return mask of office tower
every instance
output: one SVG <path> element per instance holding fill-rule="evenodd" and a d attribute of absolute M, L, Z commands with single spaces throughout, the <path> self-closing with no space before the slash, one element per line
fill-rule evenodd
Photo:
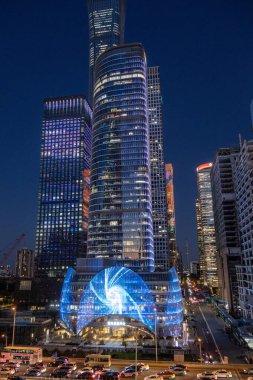
<path fill-rule="evenodd" d="M 34 277 L 34 253 L 33 251 L 26 248 L 24 248 L 17 251 L 16 262 L 16 277 L 30 279 Z"/>
<path fill-rule="evenodd" d="M 124 42 L 125 7 L 125 0 L 88 0 L 89 33 L 89 100 L 91 105 L 93 101 L 94 67 L 97 57 L 109 47 L 118 45 Z"/>
<path fill-rule="evenodd" d="M 178 257 L 177 249 L 176 244 L 176 232 L 175 213 L 174 194 L 173 171 L 173 167 L 171 163 L 167 163 L 165 166 L 166 174 L 166 194 L 167 204 L 168 226 L 169 248 L 169 257 L 171 265 L 177 265 Z"/>
<path fill-rule="evenodd" d="M 162 108 L 162 100 L 160 84 L 160 76 L 159 67 L 148 67 L 147 72 L 147 83 L 148 105 L 149 141 L 150 139 L 150 162 L 151 184 L 152 206 L 153 232 L 155 265 L 156 269 L 164 270 L 168 270 L 169 266 L 168 228 L 167 221 L 167 215 L 165 173 L 164 153 L 163 144 L 163 131 Z"/>
<path fill-rule="evenodd" d="M 51 276 L 64 276 L 66 270 L 69 266 L 74 265 L 77 257 L 85 254 L 85 244 L 87 236 L 88 210 L 89 176 L 91 149 L 91 109 L 86 99 L 82 96 L 67 96 L 69 97 L 47 98 L 44 102 L 44 115 L 42 127 L 41 161 L 40 166 L 40 182 L 39 203 L 36 240 L 36 251 L 39 274 Z"/>
<path fill-rule="evenodd" d="M 199 199 L 196 199 L 195 205 L 196 213 L 197 231 L 198 245 L 199 259 L 200 275 L 200 279 L 202 283 L 204 283 L 205 263 L 203 247 L 203 236 L 202 232 L 201 213 L 200 203 Z"/>
<path fill-rule="evenodd" d="M 239 147 L 227 148 L 218 149 L 211 172 L 211 180 L 213 200 L 213 205 L 217 253 L 218 280 L 220 297 L 226 302 L 230 310 L 234 310 L 238 305 L 238 284 L 236 274 L 236 265 L 239 265 L 241 257 L 240 242 L 236 206 L 236 198 L 234 184 L 235 166 L 235 162 L 239 152 Z"/>
<path fill-rule="evenodd" d="M 235 177 L 235 188 L 237 208 L 239 228 L 240 229 L 241 245 L 241 265 L 237 267 L 238 274 L 239 294 L 239 302 L 244 318 L 253 318 L 253 225 L 252 221 L 253 219 L 252 215 L 253 205 L 253 188 L 252 184 L 253 172 L 253 140 L 245 141 L 241 141 L 239 154 L 236 160 Z"/>
<path fill-rule="evenodd" d="M 210 174 L 212 166 L 212 163 L 205 163 L 197 167 L 197 174 L 198 196 L 200 211 L 200 216 L 201 230 L 202 236 L 198 239 L 202 241 L 203 252 L 199 251 L 200 255 L 203 255 L 204 267 L 200 268 L 200 270 L 203 270 L 201 277 L 203 277 L 204 285 L 208 286 L 211 289 L 217 289 L 218 284 L 217 271 L 216 244 L 214 223 L 212 195 Z M 201 262 L 201 256 L 200 259 Z"/>
<path fill-rule="evenodd" d="M 200 268 L 199 263 L 198 261 L 191 261 L 190 264 L 190 274 L 192 274 L 197 277 L 199 277 Z"/>
<path fill-rule="evenodd" d="M 94 90 L 93 141 L 92 152 L 91 185 L 88 238 L 88 258 L 114 258 L 120 264 L 139 270 L 154 271 L 154 263 L 150 172 L 149 141 L 146 84 L 146 59 L 144 50 L 141 44 L 128 44 L 108 49 L 96 60 Z"/>

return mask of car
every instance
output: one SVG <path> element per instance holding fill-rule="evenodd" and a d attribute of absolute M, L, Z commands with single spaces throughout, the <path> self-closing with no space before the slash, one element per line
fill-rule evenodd
<path fill-rule="evenodd" d="M 15 370 L 13 367 L 9 367 L 5 366 L 7 367 L 2 367 L 0 371 L 0 376 L 12 375 L 15 374 L 16 371 Z"/>
<path fill-rule="evenodd" d="M 231 372 L 224 369 L 220 369 L 222 370 L 216 370 L 215 373 L 217 376 L 217 378 L 230 378 L 232 377 L 232 373 Z"/>
<path fill-rule="evenodd" d="M 187 370 L 179 367 L 176 367 L 172 370 L 173 372 L 177 377 L 177 375 L 181 376 L 183 375 L 187 375 Z"/>
<path fill-rule="evenodd" d="M 87 366 L 84 367 L 80 370 L 83 372 L 87 371 L 85 372 L 90 372 L 94 373 L 94 371 L 93 367 Z"/>
<path fill-rule="evenodd" d="M 248 368 L 250 369 L 245 369 L 244 368 L 243 373 L 248 374 L 253 374 L 253 368 Z"/>
<path fill-rule="evenodd" d="M 136 371 L 133 369 L 128 369 L 126 370 L 121 372 L 120 375 L 121 379 L 123 377 L 133 377 L 138 376 L 138 371 Z"/>
<path fill-rule="evenodd" d="M 118 380 L 120 376 L 120 373 L 117 371 L 111 370 L 106 372 L 105 372 L 99 376 L 99 379 L 102 380 Z"/>
<path fill-rule="evenodd" d="M 60 365 L 66 363 L 70 362 L 69 361 L 69 358 L 67 357 L 60 357 L 55 359 L 55 364 Z"/>
<path fill-rule="evenodd" d="M 69 368 L 73 371 L 74 371 L 78 368 L 77 367 L 76 363 L 72 362 L 67 362 L 69 363 L 65 363 L 61 366 L 67 367 L 65 368 Z"/>
<path fill-rule="evenodd" d="M 37 367 L 30 368 L 33 369 L 37 370 L 41 372 L 41 374 L 46 372 L 46 367 L 39 367 L 35 366 Z"/>
<path fill-rule="evenodd" d="M 28 377 L 37 377 L 41 375 L 41 371 L 38 369 L 28 369 L 25 373 L 24 375 Z"/>
<path fill-rule="evenodd" d="M 12 366 L 16 368 L 20 368 L 20 362 L 9 362 L 5 364 L 8 366 Z"/>
<path fill-rule="evenodd" d="M 186 366 L 182 364 L 176 364 L 169 367 L 170 370 L 178 369 L 177 368 L 183 369 L 187 371 L 187 366 Z"/>
<path fill-rule="evenodd" d="M 157 374 L 154 374 L 144 377 L 144 380 L 163 380 L 163 377 Z"/>
<path fill-rule="evenodd" d="M 77 375 L 76 376 L 77 380 L 78 379 L 92 380 L 96 377 L 95 376 L 93 373 L 89 372 L 82 372 Z"/>
<path fill-rule="evenodd" d="M 102 375 L 107 373 L 111 371 L 112 371 L 112 370 L 108 368 L 103 368 L 105 369 L 97 370 L 95 371 L 95 375 L 99 377 L 100 379 L 101 375 Z"/>
<path fill-rule="evenodd" d="M 138 363 L 136 368 L 135 365 L 132 365 L 125 367 L 125 371 L 131 370 L 129 371 L 135 371 L 137 367 L 137 372 L 142 372 L 142 369 L 140 365 L 139 367 Z"/>
<path fill-rule="evenodd" d="M 10 375 L 6 378 L 9 380 L 24 380 L 26 379 L 20 376 Z"/>
<path fill-rule="evenodd" d="M 70 373 L 74 372 L 73 368 L 70 366 L 68 366 L 64 364 L 58 367 L 59 370 L 63 370 L 64 372 L 64 370 L 70 372 Z"/>
<path fill-rule="evenodd" d="M 149 369 L 149 364 L 147 363 L 138 363 L 137 366 L 138 369 L 138 365 L 143 371 L 148 371 Z"/>
<path fill-rule="evenodd" d="M 165 371 L 158 372 L 157 375 L 161 376 L 165 379 L 174 379 L 175 377 L 175 373 L 173 371 L 167 370 L 163 370 Z"/>
<path fill-rule="evenodd" d="M 65 370 L 57 369 L 51 373 L 50 377 L 59 378 L 66 378 L 70 377 L 70 372 L 69 370 Z"/>
<path fill-rule="evenodd" d="M 215 372 L 207 371 L 202 372 L 204 373 L 198 373 L 197 375 L 197 379 L 203 379 L 203 377 L 211 379 L 217 380 L 217 374 L 216 376 Z"/>

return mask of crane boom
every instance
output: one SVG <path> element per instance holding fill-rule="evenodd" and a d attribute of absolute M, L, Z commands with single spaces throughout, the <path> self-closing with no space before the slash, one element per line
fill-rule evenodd
<path fill-rule="evenodd" d="M 26 236 L 23 232 L 15 241 L 13 245 L 12 245 L 8 251 L 3 254 L 1 259 L 0 260 L 0 266 L 6 265 L 5 264 L 6 262 L 12 254 L 15 249 L 21 242 L 25 237 Z"/>

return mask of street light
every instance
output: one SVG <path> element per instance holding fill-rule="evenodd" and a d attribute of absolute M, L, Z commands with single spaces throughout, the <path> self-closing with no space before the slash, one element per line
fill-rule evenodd
<path fill-rule="evenodd" d="M 199 350 L 200 362 L 202 362 L 202 339 L 201 338 L 197 338 L 197 341 L 199 345 Z"/>
<path fill-rule="evenodd" d="M 135 339 L 136 337 L 135 352 L 135 380 L 137 380 L 137 359 L 138 343 L 138 331 L 136 328 Z"/>
<path fill-rule="evenodd" d="M 158 355 L 157 340 L 157 315 L 156 313 L 157 309 L 156 308 L 154 309 L 155 313 L 155 348 L 156 362 L 158 361 Z"/>
<path fill-rule="evenodd" d="M 16 317 L 16 307 L 14 307 L 12 308 L 13 314 L 13 324 L 12 339 L 12 346 L 14 346 L 15 335 L 15 331 Z"/>
<path fill-rule="evenodd" d="M 7 334 L 2 334 L 1 337 L 4 338 L 5 338 L 5 343 L 6 347 L 8 345 L 7 342 L 8 337 L 7 339 Z"/>

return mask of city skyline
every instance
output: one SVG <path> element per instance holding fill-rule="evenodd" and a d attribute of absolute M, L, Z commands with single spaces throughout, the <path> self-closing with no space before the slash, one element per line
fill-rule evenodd
<path fill-rule="evenodd" d="M 10 82 L 5 95 L 11 104 L 11 97 L 14 87 L 19 94 L 21 90 L 22 97 L 27 100 L 28 98 L 30 106 L 23 110 L 23 99 L 16 99 L 16 103 L 23 112 L 18 112 L 19 118 L 15 120 L 14 116 L 8 113 L 8 103 L 6 108 L 4 101 L 2 103 L 2 110 L 1 114 L 2 124 L 10 127 L 8 131 L 6 138 L 1 139 L 4 143 L 1 152 L 1 158 L 4 170 L 3 171 L 3 175 L 6 179 L 2 189 L 3 193 L 2 198 L 4 201 L 1 208 L 3 216 L 1 222 L 2 227 L 1 230 L 3 234 L 1 237 L 1 248 L 17 237 L 23 231 L 29 234 L 29 247 L 34 248 L 33 244 L 35 233 L 34 233 L 36 222 L 37 200 L 36 202 L 38 186 L 38 174 L 39 158 L 40 132 L 40 121 L 42 114 L 42 104 L 44 96 L 50 95 L 57 96 L 79 93 L 82 86 L 78 86 L 74 89 L 81 76 L 81 72 L 77 76 L 74 72 L 75 63 L 68 74 L 72 73 L 73 77 L 73 86 L 69 85 L 70 80 L 66 77 L 68 70 L 61 61 L 57 64 L 62 64 L 62 74 L 58 76 L 56 75 L 56 84 L 50 88 L 49 81 L 42 85 L 43 90 L 41 92 L 41 86 L 38 86 L 40 90 L 35 90 L 36 96 L 29 97 L 29 95 L 34 86 L 37 87 L 36 84 L 43 82 L 43 77 L 47 72 L 46 67 L 47 62 L 42 60 L 44 64 L 39 71 L 42 78 L 36 78 L 36 70 L 29 69 L 26 74 L 30 73 L 31 77 L 29 76 L 25 86 L 18 86 L 18 84 L 22 84 L 22 75 L 17 76 L 18 80 L 15 84 Z M 227 125 L 224 129 L 224 135 L 222 138 L 218 133 L 218 128 L 212 131 L 216 139 L 209 145 L 203 144 L 200 139 L 198 144 L 202 144 L 204 147 L 199 147 L 199 155 L 194 154 L 186 162 L 187 152 L 189 156 L 189 148 L 187 144 L 187 137 L 189 132 L 187 130 L 188 125 L 187 111 L 189 113 L 189 107 L 188 110 L 185 103 L 187 100 L 187 93 L 189 82 L 184 81 L 185 86 L 184 88 L 180 82 L 183 78 L 177 77 L 181 73 L 175 69 L 175 61 L 174 63 L 173 70 L 167 75 L 172 76 L 173 73 L 179 82 L 179 89 L 175 89 L 176 81 L 172 82 L 172 86 L 168 89 L 166 87 L 166 81 L 162 80 L 162 87 L 165 115 L 165 149 L 166 161 L 171 161 L 175 168 L 175 197 L 177 221 L 177 233 L 180 247 L 183 248 L 185 238 L 190 241 L 190 251 L 194 248 L 196 254 L 192 257 L 196 257 L 197 253 L 196 244 L 196 225 L 187 229 L 187 220 L 195 218 L 194 202 L 196 193 L 195 180 L 195 166 L 202 162 L 213 160 L 215 155 L 215 150 L 221 145 L 233 145 L 237 144 L 237 134 L 242 133 L 244 137 L 248 137 L 246 127 L 250 136 L 250 120 L 249 105 L 251 100 L 250 96 L 253 97 L 253 89 L 243 99 L 242 104 L 237 108 L 241 111 L 234 122 L 233 120 L 231 125 L 232 116 L 237 114 L 235 109 L 234 111 L 233 103 L 231 103 L 231 109 L 225 107 L 226 111 L 223 116 L 223 120 L 227 118 Z M 142 27 L 137 22 L 135 27 L 131 21 L 135 16 L 133 11 L 135 9 L 132 1 L 128 0 L 127 9 L 127 19 L 129 24 L 126 28 L 126 42 L 132 42 L 135 35 L 137 40 L 143 42 L 147 51 L 148 63 L 159 65 L 161 68 L 161 76 L 166 79 L 166 61 L 162 59 L 162 57 L 155 54 L 157 46 L 152 46 L 151 42 L 146 41 L 148 36 L 152 42 L 152 37 L 149 32 L 147 37 L 143 34 Z M 177 98 L 175 95 L 180 89 L 185 88 L 186 92 L 186 96 L 181 99 L 185 107 L 184 109 L 185 113 L 183 118 L 177 117 L 176 113 L 179 111 L 178 104 L 173 109 L 173 103 Z M 81 28 L 87 27 L 87 16 L 86 1 L 77 1 L 77 8 L 81 6 L 83 13 L 79 17 L 80 9 L 77 12 L 78 28 L 81 24 L 81 21 L 85 23 Z M 203 128 L 201 121 L 204 113 L 207 109 L 203 105 L 203 112 L 194 117 L 197 119 L 190 120 L 192 124 L 190 130 L 193 131 L 193 126 L 196 120 L 197 127 L 196 135 L 201 131 L 201 127 Z M 81 65 L 85 68 L 83 76 L 83 89 L 82 93 L 87 93 L 88 84 L 86 79 L 87 77 L 87 63 L 81 61 Z M 147 25 L 149 18 L 153 16 L 150 12 L 151 6 L 151 2 L 145 2 L 145 16 L 144 25 Z M 211 98 L 207 98 L 207 105 L 209 101 L 209 107 L 212 111 L 215 106 L 219 108 L 224 104 L 215 100 L 216 98 L 210 104 Z M 3 161 L 7 150 L 10 150 L 11 146 L 13 150 L 11 159 L 8 165 Z M 187 195 L 185 200 L 183 196 L 185 190 L 184 190 L 183 182 L 190 183 L 190 202 L 189 199 L 189 195 Z M 207 123 L 206 130 L 203 130 L 202 138 L 208 138 L 208 126 L 215 122 L 209 114 L 210 119 Z M 28 120 L 25 111 L 33 107 L 37 112 L 33 111 L 33 117 L 27 125 Z M 87 51 L 87 41 L 85 42 L 86 37 L 83 35 L 82 39 L 80 38 L 80 48 Z M 25 48 L 31 42 L 33 37 L 28 38 L 25 34 L 22 41 Z M 166 5 L 168 9 L 172 6 L 174 14 L 178 15 L 180 6 L 176 7 L 171 5 Z M 11 138 L 13 136 L 19 141 L 21 141 L 21 147 L 14 140 L 14 144 L 10 145 Z M 30 12 L 37 12 L 31 5 L 30 1 L 25 2 L 25 6 L 30 6 Z M 206 78 L 208 84 L 207 88 L 211 86 L 210 81 L 215 72 L 211 72 L 210 77 Z M 67 4 L 63 2 L 62 12 L 69 10 Z M 190 102 L 191 106 L 194 106 L 194 102 L 199 98 L 196 90 L 194 101 Z M 52 50 L 53 44 L 49 45 L 50 58 L 54 56 L 55 52 L 50 50 L 50 45 Z M 28 130 L 25 130 L 26 134 L 26 139 L 23 140 L 23 131 L 25 126 L 28 126 Z M 50 25 L 51 20 L 47 19 L 45 25 L 40 24 L 43 31 L 46 27 L 47 21 Z M 198 68 L 199 63 L 197 57 L 194 58 L 191 63 L 195 63 Z M 194 134 L 191 141 L 192 146 L 190 151 L 194 152 Z M 8 210 L 5 206 L 7 196 L 10 196 Z M 185 206 L 185 201 L 187 201 L 187 214 L 181 209 Z M 232 125 L 234 133 L 230 133 L 228 138 L 228 130 Z M 158 26 L 154 21 L 154 26 L 150 29 L 154 32 Z M 70 56 L 73 48 L 73 47 L 70 43 L 68 46 Z M 231 21 L 235 15 L 231 10 L 229 21 Z M 15 37 L 15 27 L 14 30 L 9 37 L 10 39 Z M 144 5 L 144 1 L 139 1 L 140 10 Z M 246 17 L 246 13 L 241 12 L 238 17 Z M 48 43 L 48 39 L 44 38 L 45 50 Z M 179 128 L 180 124 L 180 120 L 184 120 L 183 127 Z M 6 3 L 5 10 L 6 12 L 11 11 Z M 52 14 L 56 16 L 54 12 L 54 5 L 49 9 L 51 9 Z M 174 61 L 180 58 L 180 54 L 177 56 L 173 56 Z M 159 28 L 167 28 L 169 25 L 163 24 Z M 212 48 L 211 40 L 209 40 L 208 48 Z M 61 82 L 63 79 L 67 81 L 64 86 Z M 23 157 L 18 160 L 17 157 L 23 153 Z M 23 27 L 27 33 L 31 29 Z M 159 30 L 156 35 L 156 38 L 160 37 Z M 170 57 L 166 57 L 171 66 Z M 189 70 L 183 75 L 187 78 L 187 72 L 189 75 Z M 232 111 L 233 109 L 232 115 L 228 116 L 228 112 Z M 59 32 L 62 30 L 59 22 L 58 29 L 59 27 Z M 207 8 L 202 6 L 200 12 Z M 185 169 L 184 169 L 187 164 L 188 169 L 186 173 Z M 15 194 L 15 198 L 11 198 L 11 194 Z M 249 25 L 244 25 L 245 31 Z M 35 25 L 31 25 L 30 28 L 36 28 Z M 234 5 L 233 11 L 235 12 L 236 5 Z M 163 17 L 160 8 L 160 17 Z M 207 54 L 209 49 L 206 49 L 205 54 Z M 155 9 L 155 13 L 159 11 L 159 9 Z M 253 72 L 249 70 L 253 78 Z M 36 124 L 36 130 L 34 130 L 34 124 Z M 216 90 L 219 91 L 218 83 Z M 217 113 L 222 115 L 221 110 Z M 9 117 L 4 119 L 5 114 Z M 181 133 L 186 135 L 182 138 Z M 14 70 L 14 73 L 18 74 L 19 73 Z M 245 123 L 240 121 L 245 119 Z M 8 137 L 8 132 L 12 135 Z M 29 187 L 26 187 L 26 183 L 28 183 Z M 11 225 L 13 219 L 15 223 Z M 16 7 L 19 9 L 18 2 Z M 30 154 L 25 153 L 29 150 Z M 67 37 L 70 38 L 69 43 L 71 42 L 71 37 Z M 13 53 L 9 51 L 10 56 Z M 185 221 L 183 217 L 186 214 Z M 57 50 L 56 55 L 60 52 Z M 214 10 L 210 3 L 210 7 Z M 246 3 L 244 11 L 246 11 Z M 75 31 L 79 31 L 76 27 Z M 50 81 L 54 78 L 54 74 Z M 202 84 L 206 84 L 205 80 Z M 177 140 L 176 136 L 180 136 Z M 30 148 L 32 145 L 32 153 Z M 7 191 L 10 187 L 11 191 Z M 29 198 L 33 198 L 32 202 Z M 50 79 L 50 74 L 47 78 Z M 35 163 L 30 163 L 30 160 Z M 13 78 L 15 81 L 15 74 Z M 200 83 L 196 82 L 198 86 Z M 43 9 L 45 8 L 40 4 Z M 8 94 L 8 88 L 10 92 Z M 167 147 L 169 144 L 169 150 Z M 180 151 L 177 153 L 177 149 Z M 154 61 L 154 56 L 156 57 Z M 26 72 L 24 68 L 22 69 Z M 188 92 L 188 97 L 190 96 Z"/>

